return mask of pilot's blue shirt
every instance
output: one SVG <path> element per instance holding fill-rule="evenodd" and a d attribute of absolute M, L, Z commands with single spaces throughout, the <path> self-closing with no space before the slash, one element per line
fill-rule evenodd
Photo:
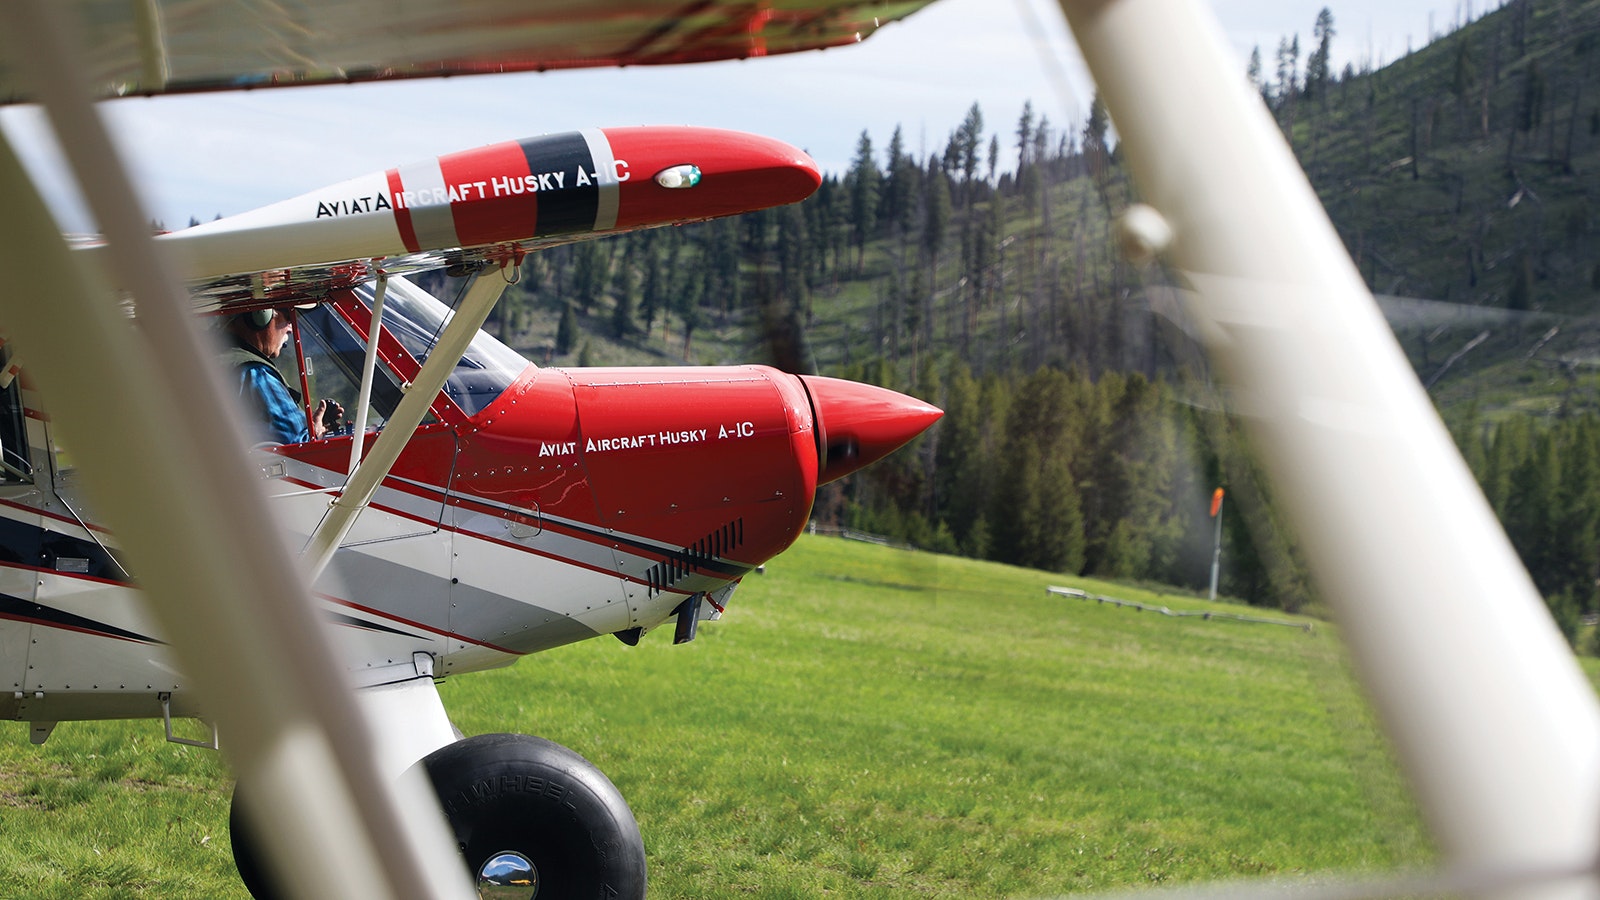
<path fill-rule="evenodd" d="M 251 348 L 237 346 L 230 349 L 226 360 L 237 374 L 239 395 L 245 406 L 247 417 L 256 427 L 259 440 L 283 444 L 300 443 L 310 439 L 306 416 L 299 404 L 296 393 L 290 389 L 280 372 L 265 358 Z"/>

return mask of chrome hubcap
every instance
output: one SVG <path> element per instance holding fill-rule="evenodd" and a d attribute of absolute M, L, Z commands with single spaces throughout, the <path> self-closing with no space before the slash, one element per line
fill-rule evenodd
<path fill-rule="evenodd" d="M 531 900 L 538 895 L 539 881 L 537 869 L 527 857 L 512 851 L 504 851 L 494 855 L 480 867 L 477 877 L 477 887 L 480 900 Z"/>

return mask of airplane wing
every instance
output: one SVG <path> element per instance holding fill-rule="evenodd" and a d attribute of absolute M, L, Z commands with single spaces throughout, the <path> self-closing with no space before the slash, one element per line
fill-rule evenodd
<path fill-rule="evenodd" d="M 202 3 L 191 0 L 76 0 L 88 80 L 97 97 L 109 97 L 584 67 L 672 64 L 755 57 L 857 43 L 881 26 L 917 11 L 932 0 L 550 0 L 466 0 L 456 3 L 409 3 L 396 0 L 346 0 L 337 4 L 247 0 Z M 0 59 L 0 105 L 34 100 L 10 66 Z"/>
<path fill-rule="evenodd" d="M 566 68 L 667 64 L 746 58 L 853 44 L 930 4 L 932 0 L 601 0 L 476 0 L 458 4 L 402 3 L 395 0 L 346 0 L 340 3 L 308 4 L 262 0 L 113 2 L 109 0 L 73 0 L 81 45 L 80 73 L 98 98 Z M 198 308 L 264 301 L 278 304 L 314 302 L 331 292 L 376 276 L 371 260 L 353 257 L 240 268 L 185 278 Z M 582 234 L 527 239 L 516 244 L 445 246 L 384 255 L 383 271 L 396 275 L 444 265 L 464 266 L 598 235 Z M 9 61 L 0 57 L 0 105 L 35 100 Z"/>

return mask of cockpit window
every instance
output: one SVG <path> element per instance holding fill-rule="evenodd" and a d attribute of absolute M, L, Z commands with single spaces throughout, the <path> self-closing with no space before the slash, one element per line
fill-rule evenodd
<path fill-rule="evenodd" d="M 307 377 L 312 393 L 312 402 L 325 398 L 335 401 L 344 408 L 347 422 L 355 414 L 360 394 L 360 386 L 365 354 L 365 344 L 326 305 L 298 312 L 296 322 L 301 338 Z M 375 369 L 371 404 L 367 421 L 368 427 L 382 427 L 398 406 L 401 396 L 400 385 L 384 366 L 380 365 Z M 287 376 L 294 384 L 295 372 Z"/>
<path fill-rule="evenodd" d="M 530 365 L 521 355 L 480 330 L 443 388 L 451 400 L 469 416 L 475 415 L 491 404 Z M 440 337 L 452 313 L 444 303 L 420 288 L 399 278 L 393 278 L 386 293 L 382 317 L 384 326 L 420 364 L 425 360 Z M 356 293 L 370 309 L 373 299 L 372 286 L 363 286 Z"/>

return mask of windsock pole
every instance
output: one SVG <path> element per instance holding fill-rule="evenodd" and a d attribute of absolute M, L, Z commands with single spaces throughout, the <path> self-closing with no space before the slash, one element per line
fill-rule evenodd
<path fill-rule="evenodd" d="M 1224 498 L 1224 491 L 1223 487 L 1217 487 L 1213 493 L 1210 509 L 1210 515 L 1215 520 L 1213 560 L 1211 570 L 1209 598 L 1212 602 L 1216 602 L 1219 576 L 1222 532 L 1221 527 L 1222 520 L 1220 515 Z"/>

